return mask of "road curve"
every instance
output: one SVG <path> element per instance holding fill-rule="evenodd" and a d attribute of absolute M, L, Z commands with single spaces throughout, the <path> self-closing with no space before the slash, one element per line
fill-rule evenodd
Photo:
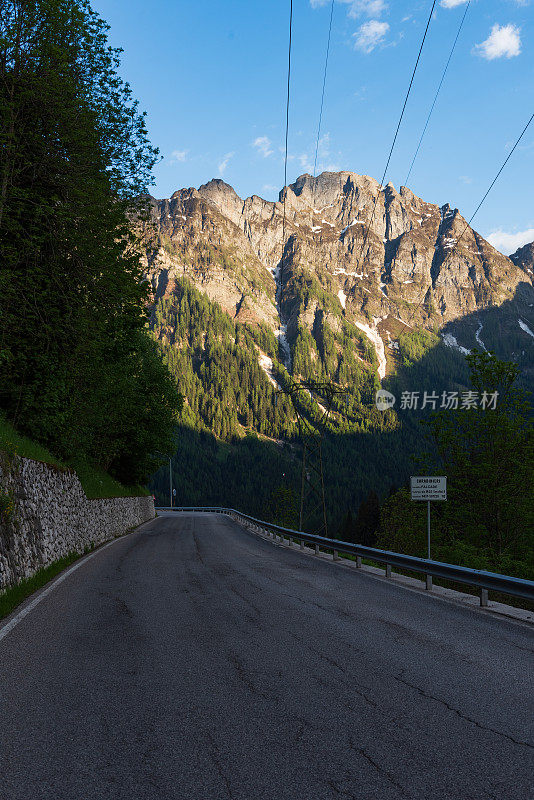
<path fill-rule="evenodd" d="M 532 800 L 533 793 L 532 682 L 533 637 L 530 628 L 414 592 L 259 539 L 222 515 L 164 515 L 98 553 L 39 603 L 0 643 L 0 800 L 323 800 L 353 798 L 360 800 Z"/>

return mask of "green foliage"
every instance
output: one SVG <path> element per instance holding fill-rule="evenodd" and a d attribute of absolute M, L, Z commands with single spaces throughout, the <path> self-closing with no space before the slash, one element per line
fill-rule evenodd
<path fill-rule="evenodd" d="M 423 329 L 419 330 L 405 331 L 399 335 L 398 365 L 396 374 L 391 377 L 388 382 L 390 390 L 399 395 L 403 390 L 416 391 L 441 391 L 445 389 L 450 391 L 456 388 L 465 387 L 469 380 L 469 374 L 464 356 L 458 351 L 445 345 L 436 334 Z"/>
<path fill-rule="evenodd" d="M 475 569 L 486 570 L 528 579 L 533 579 L 533 556 L 532 547 L 514 555 L 505 551 L 500 554 L 470 538 L 470 532 L 466 530 L 456 531 L 450 526 L 445 503 L 431 503 L 431 554 L 433 559 L 447 563 L 463 565 Z M 387 549 L 423 558 L 427 557 L 427 512 L 426 503 L 411 501 L 409 489 L 401 489 L 387 499 L 381 508 L 381 522 L 376 545 L 380 549 Z"/>
<path fill-rule="evenodd" d="M 472 390 L 479 393 L 477 407 L 436 412 L 426 423 L 436 448 L 426 454 L 426 468 L 447 476 L 448 501 L 432 505 L 432 556 L 436 559 L 482 569 L 531 578 L 534 571 L 534 434 L 530 406 L 523 391 L 517 388 L 518 368 L 514 363 L 500 361 L 491 353 L 474 352 L 465 359 L 470 367 Z M 423 557 L 426 553 L 426 504 L 411 502 L 408 490 L 402 489 L 390 497 L 383 506 L 377 546 Z M 489 398 L 498 391 L 498 399 L 494 409 Z M 484 410 L 481 401 L 484 392 L 488 406 Z"/>
<path fill-rule="evenodd" d="M 370 491 L 366 499 L 362 501 L 359 507 L 355 528 L 356 528 L 356 541 L 366 546 L 373 547 L 376 545 L 376 537 L 380 522 L 380 504 L 378 496 L 375 491 Z"/>
<path fill-rule="evenodd" d="M 11 457 L 15 455 L 55 465 L 59 467 L 65 466 L 61 460 L 54 456 L 43 446 L 18 433 L 12 425 L 8 423 L 4 416 L 0 412 L 0 452 L 4 453 Z"/>
<path fill-rule="evenodd" d="M 295 413 L 290 399 L 277 393 L 258 363 L 260 349 L 273 359 L 273 373 L 280 386 L 289 378 L 286 369 L 278 360 L 278 345 L 271 331 L 261 327 L 250 327 L 234 322 L 224 311 L 184 279 L 178 279 L 171 295 L 156 302 L 152 315 L 153 334 L 160 344 L 171 373 L 178 378 L 185 399 L 179 422 L 176 454 L 173 459 L 173 483 L 180 505 L 229 505 L 260 516 L 269 508 L 272 492 L 280 486 L 282 473 L 286 472 L 288 484 L 300 497 L 301 450 Z M 378 381 L 373 365 L 374 350 L 362 332 L 345 321 L 336 333 L 325 324 L 321 336 L 300 326 L 293 349 L 293 372 L 311 370 L 306 377 L 339 379 L 347 388 L 347 394 L 335 398 L 323 445 L 328 518 L 333 530 L 339 525 L 340 509 L 358 506 L 371 489 L 385 495 L 394 474 L 404 480 L 409 472 L 409 450 L 422 434 L 409 428 L 400 430 L 395 411 L 379 412 L 373 403 Z M 319 422 L 325 398 L 302 393 L 296 402 L 313 425 Z M 159 503 L 168 504 L 168 470 L 162 467 L 150 483 Z M 335 353 L 329 367 L 337 372 L 333 375 L 328 371 L 322 354 Z M 285 446 L 274 445 L 269 439 L 283 442 Z"/>
<path fill-rule="evenodd" d="M 168 369 L 180 382 L 180 388 L 186 398 L 180 420 L 185 425 L 200 431 L 208 431 L 224 441 L 243 436 L 248 429 L 273 438 L 291 437 L 295 430 L 294 416 L 288 397 L 278 397 L 276 403 L 274 388 L 258 362 L 259 352 L 264 346 L 273 359 L 273 368 L 277 374 L 283 374 L 283 367 L 276 361 L 277 346 L 273 335 L 263 328 L 252 331 L 240 323 L 234 323 L 219 306 L 211 302 L 185 279 L 177 280 L 172 296 L 158 301 L 153 311 L 153 334 L 159 342 Z"/>
<path fill-rule="evenodd" d="M 42 446 L 27 437 L 21 436 L 0 413 L 0 457 L 8 460 L 9 464 L 12 464 L 14 456 L 18 456 L 50 464 L 60 469 L 74 469 L 80 481 L 85 494 L 89 499 L 131 496 L 139 496 L 147 493 L 147 490 L 138 485 L 125 486 L 100 469 L 78 457 L 67 464 L 58 459 Z M 13 500 L 11 493 L 3 490 L 3 494 Z"/>
<path fill-rule="evenodd" d="M 479 404 L 474 408 L 435 413 L 428 424 L 448 478 L 450 499 L 447 511 L 448 524 L 456 531 L 467 530 L 471 541 L 481 550 L 486 549 L 500 557 L 505 553 L 520 557 L 527 548 L 532 549 L 534 524 L 534 429 L 529 414 L 530 408 L 524 392 L 515 388 L 519 371 L 516 364 L 499 361 L 492 353 L 474 352 L 466 358 L 471 371 L 471 384 L 479 396 Z M 490 399 L 494 392 L 498 392 L 498 399 L 494 410 Z M 484 395 L 487 399 L 487 408 L 480 400 Z"/>
<path fill-rule="evenodd" d="M 4 489 L 0 487 L 0 522 L 9 522 L 13 517 L 15 509 L 15 499 L 13 491 Z"/>
<path fill-rule="evenodd" d="M 265 519 L 276 524 L 289 529 L 298 530 L 299 524 L 298 498 L 294 489 L 282 484 L 272 491 L 265 509 Z"/>
<path fill-rule="evenodd" d="M 420 361 L 432 348 L 439 344 L 440 340 L 438 336 L 427 330 L 422 329 L 406 332 L 402 332 L 399 337 L 399 353 L 405 366 L 411 366 L 415 363 Z"/>
<path fill-rule="evenodd" d="M 75 553 L 71 553 L 66 556 L 43 568 L 29 578 L 24 579 L 14 586 L 7 589 L 0 593 L 0 619 L 7 616 L 28 597 L 39 589 L 80 557 L 80 554 Z"/>
<path fill-rule="evenodd" d="M 105 24 L 84 0 L 32 0 L 24 4 L 11 0 L 3 4 L 0 45 L 0 290 L 0 403 L 8 419 L 22 432 L 64 461 L 81 456 L 129 484 L 144 479 L 156 464 L 146 453 L 169 449 L 177 394 L 168 376 L 157 365 L 158 358 L 146 332 L 147 289 L 141 282 L 141 264 L 129 222 L 133 210 L 142 215 L 143 209 L 133 201 L 147 186 L 158 153 L 148 143 L 145 122 L 128 87 L 117 75 L 120 54 L 107 45 Z"/>
<path fill-rule="evenodd" d="M 370 491 L 365 499 L 360 503 L 357 515 L 355 519 L 351 509 L 348 510 L 338 531 L 337 537 L 341 540 L 361 544 L 365 546 L 372 547 L 376 546 L 376 536 L 380 522 L 380 502 L 378 496 L 375 491 Z"/>
<path fill-rule="evenodd" d="M 172 459 L 172 483 L 177 492 L 176 502 L 185 505 L 221 505 L 237 508 L 260 518 L 270 506 L 271 493 L 282 483 L 290 488 L 298 486 L 300 471 L 300 461 L 290 445 L 278 445 L 252 434 L 230 442 L 222 442 L 205 430 L 198 431 L 184 426 L 179 428 L 176 453 Z M 160 468 L 150 482 L 158 504 L 169 505 L 169 466 Z"/>
<path fill-rule="evenodd" d="M 427 556 L 427 512 L 425 503 L 411 502 L 409 489 L 402 488 L 387 499 L 381 509 L 381 522 L 376 545 L 380 549 L 390 550 L 423 558 Z M 432 525 L 432 554 L 435 559 L 439 550 L 438 544 L 441 540 L 441 531 L 435 514 L 433 514 Z"/>
<path fill-rule="evenodd" d="M 150 494 L 147 490 L 140 485 L 124 486 L 105 472 L 94 467 L 86 462 L 80 460 L 76 460 L 69 465 L 76 473 L 79 479 L 83 489 L 88 499 L 139 496 Z"/>
<path fill-rule="evenodd" d="M 339 539 L 341 541 L 355 543 L 355 519 L 352 510 L 348 509 L 340 525 L 335 538 Z"/>

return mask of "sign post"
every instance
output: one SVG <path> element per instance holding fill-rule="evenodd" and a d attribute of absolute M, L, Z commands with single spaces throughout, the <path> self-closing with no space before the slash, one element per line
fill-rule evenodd
<path fill-rule="evenodd" d="M 427 557 L 430 562 L 430 500 L 426 500 L 428 509 L 427 518 L 428 523 L 427 528 L 427 548 L 428 552 Z"/>
<path fill-rule="evenodd" d="M 412 501 L 427 501 L 427 559 L 431 560 L 430 505 L 431 500 L 446 501 L 447 499 L 446 476 L 411 476 L 411 497 Z"/>

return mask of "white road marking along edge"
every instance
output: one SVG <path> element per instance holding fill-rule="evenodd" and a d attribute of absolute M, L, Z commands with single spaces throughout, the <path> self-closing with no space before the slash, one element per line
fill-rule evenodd
<path fill-rule="evenodd" d="M 130 534 L 124 534 L 119 536 L 99 547 L 89 554 L 79 560 L 45 588 L 42 592 L 29 603 L 6 624 L 0 628 L 0 641 L 1 641 L 43 600 L 68 577 L 88 561 L 101 552 Z M 135 529 L 129 533 L 133 533 L 146 524 L 154 520 L 149 520 L 135 528 Z"/>

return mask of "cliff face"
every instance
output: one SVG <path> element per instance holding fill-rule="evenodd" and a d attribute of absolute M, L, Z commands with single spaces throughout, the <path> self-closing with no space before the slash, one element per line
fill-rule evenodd
<path fill-rule="evenodd" d="M 534 330 L 533 245 L 523 248 L 510 259 L 498 252 L 465 222 L 458 210 L 426 203 L 404 186 L 397 192 L 391 183 L 383 188 L 372 178 L 349 172 L 323 173 L 315 179 L 306 174 L 280 192 L 279 202 L 269 202 L 255 196 L 243 200 L 223 180 L 213 180 L 197 189 L 181 189 L 168 200 L 151 200 L 155 234 L 147 241 L 146 270 L 156 298 L 171 294 L 175 278 L 185 276 L 236 319 L 251 324 L 264 323 L 278 335 L 284 360 L 289 364 L 301 327 L 308 330 L 316 342 L 325 326 L 336 332 L 347 322 L 364 330 L 374 344 L 379 359 L 381 377 L 394 367 L 396 340 L 402 330 L 421 327 L 441 331 L 445 343 L 468 349 L 478 345 L 513 357 L 533 345 L 534 339 L 525 329 Z"/>
<path fill-rule="evenodd" d="M 534 241 L 520 248 L 513 254 L 510 257 L 514 264 L 523 269 L 529 274 L 533 281 L 534 265 Z"/>

